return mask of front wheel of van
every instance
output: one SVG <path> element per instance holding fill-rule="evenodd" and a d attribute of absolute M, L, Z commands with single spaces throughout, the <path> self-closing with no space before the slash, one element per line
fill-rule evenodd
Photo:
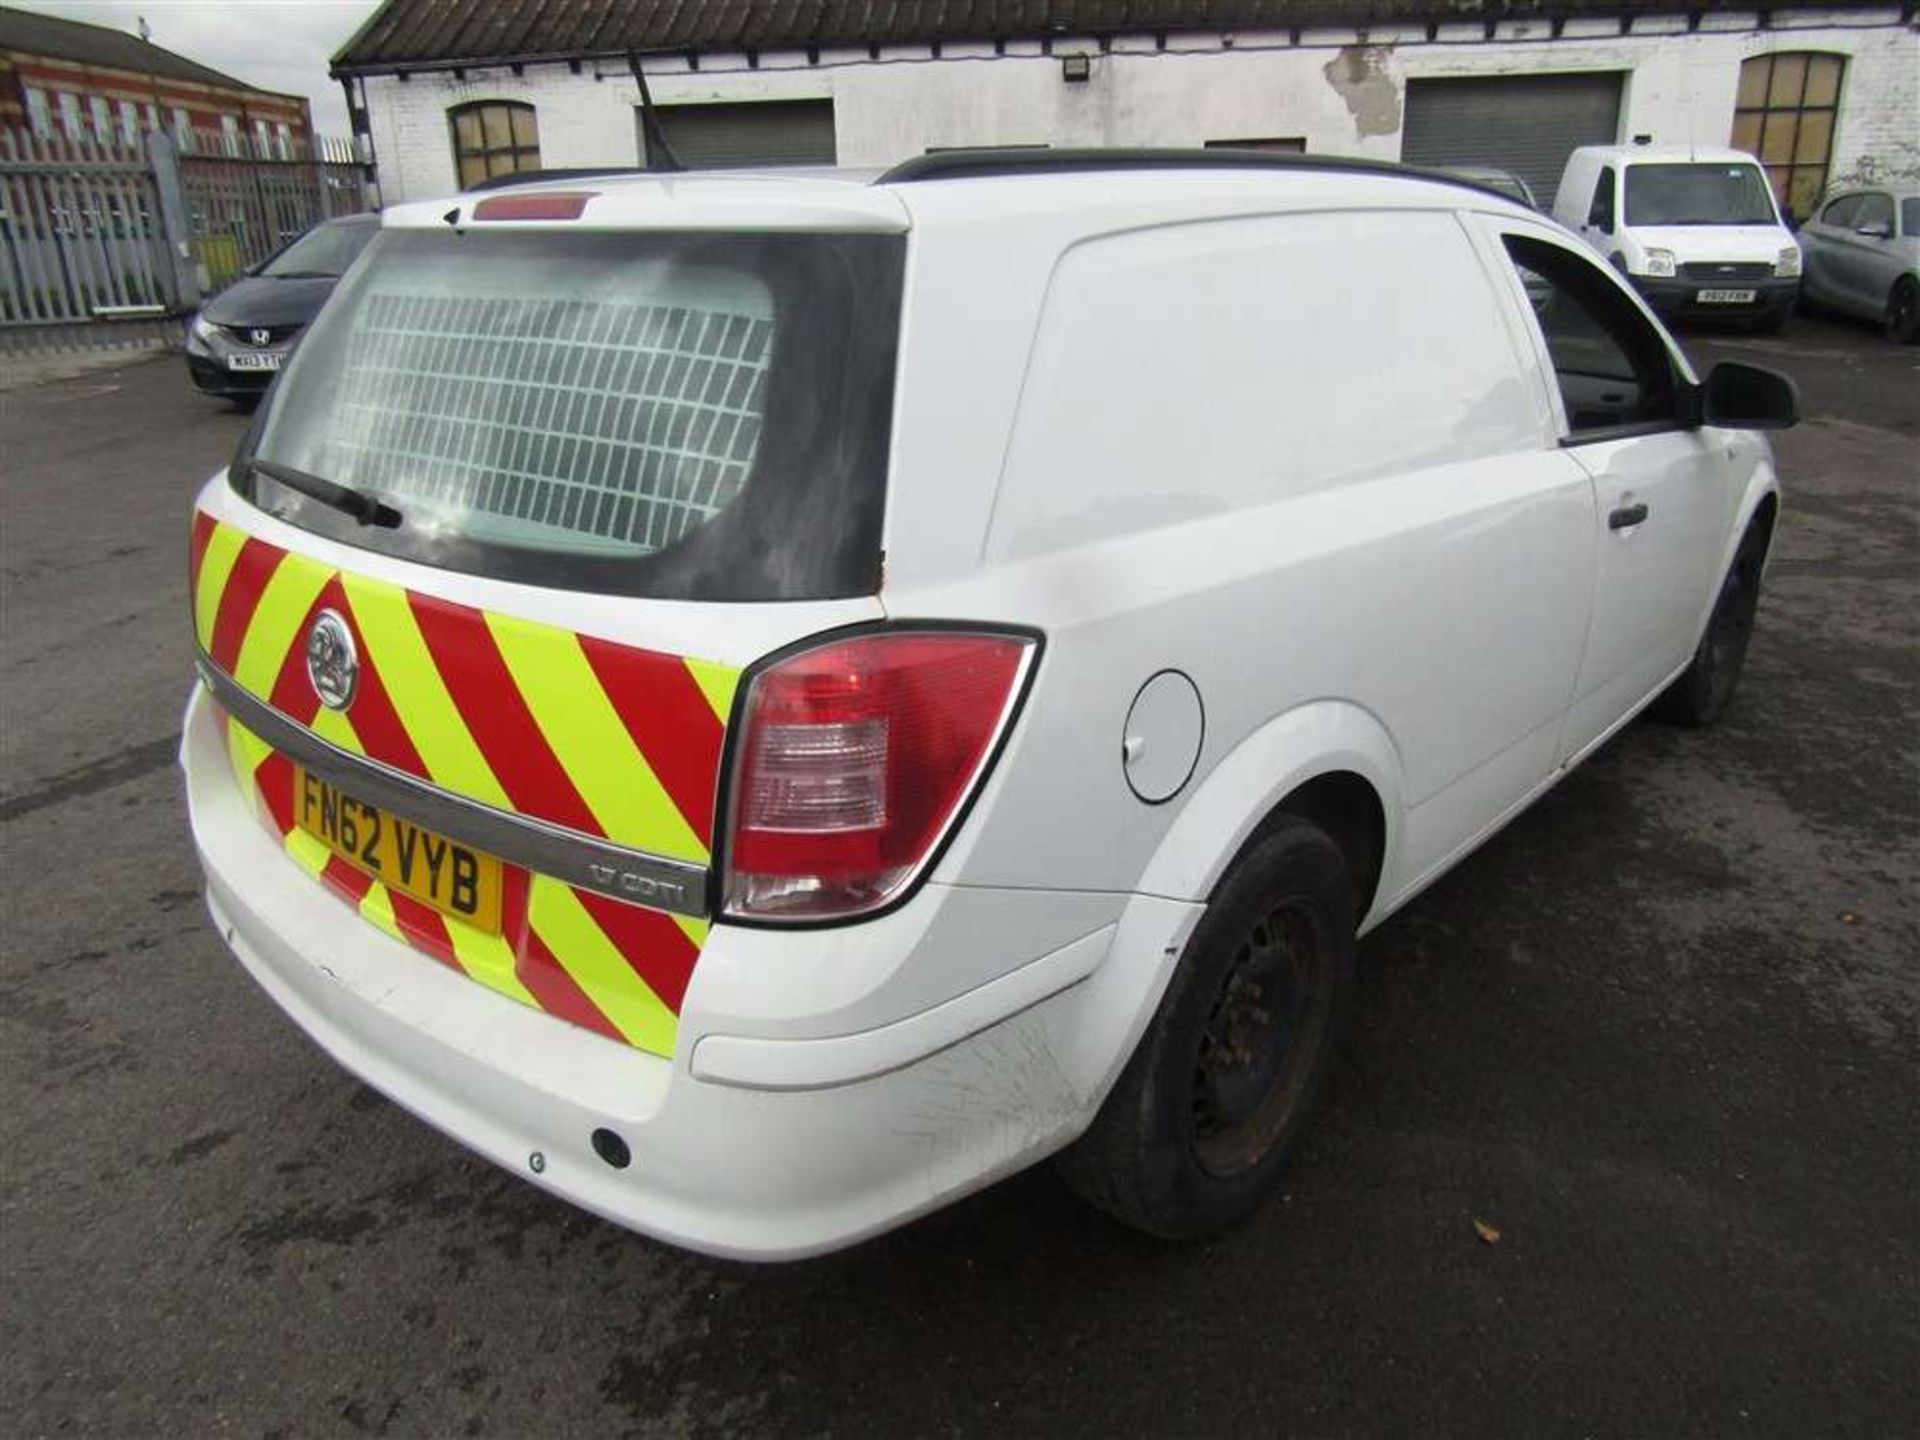
<path fill-rule="evenodd" d="M 1340 848 L 1319 828 L 1290 816 L 1274 827 L 1237 861 L 1208 904 L 1145 1035 L 1088 1132 L 1059 1159 L 1060 1171 L 1081 1197 L 1130 1226 L 1168 1240 L 1199 1240 L 1217 1235 L 1249 1216 L 1271 1192 L 1335 1060 L 1353 1006 L 1356 893 Z"/>
<path fill-rule="evenodd" d="M 1694 727 L 1706 726 L 1718 718 L 1730 700 L 1742 669 L 1755 622 L 1768 540 L 1766 530 L 1758 522 L 1750 524 L 1732 563 L 1690 665 L 1655 703 L 1655 715 L 1667 722 Z"/>

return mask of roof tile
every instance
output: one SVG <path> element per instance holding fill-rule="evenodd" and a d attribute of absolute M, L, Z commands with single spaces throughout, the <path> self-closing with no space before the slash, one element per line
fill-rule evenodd
<path fill-rule="evenodd" d="M 1595 15 L 1755 9 L 1754 0 L 498 0 L 389 0 L 333 59 L 335 74 L 403 68 L 436 68 L 539 58 L 610 56 L 629 51 L 699 51 L 902 44 L 1205 30 L 1224 31 Z M 1809 0 L 1796 8 L 1842 8 Z"/>

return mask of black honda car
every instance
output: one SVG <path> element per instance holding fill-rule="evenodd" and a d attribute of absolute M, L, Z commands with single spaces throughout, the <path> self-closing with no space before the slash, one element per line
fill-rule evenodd
<path fill-rule="evenodd" d="M 185 351 L 191 379 L 201 391 L 247 404 L 257 400 L 277 373 L 296 338 L 318 312 L 339 279 L 380 228 L 378 215 L 359 215 L 322 222 L 246 273 L 245 277 L 210 299 L 188 324 Z"/>

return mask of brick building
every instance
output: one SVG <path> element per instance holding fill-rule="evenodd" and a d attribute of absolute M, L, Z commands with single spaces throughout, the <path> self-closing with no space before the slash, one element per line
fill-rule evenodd
<path fill-rule="evenodd" d="M 42 136 L 135 145 L 146 131 L 164 128 L 184 150 L 213 149 L 227 153 L 293 158 L 307 154 L 312 131 L 309 101 L 302 97 L 261 90 L 126 32 L 0 6 L 0 129 L 28 129 Z"/>
<path fill-rule="evenodd" d="M 1733 144 L 1762 157 L 1784 202 L 1803 215 L 1829 183 L 1920 175 L 1920 32 L 1913 3 L 1779 5 L 1703 0 L 977 0 L 964 4 L 822 0 L 587 0 L 584 4 L 496 6 L 469 0 L 388 0 L 334 58 L 360 133 L 370 140 L 388 201 L 448 193 L 484 175 L 525 168 L 636 165 L 645 153 L 625 51 L 639 48 L 669 137 L 682 159 L 696 166 L 796 163 L 885 165 L 931 149 L 995 145 L 1251 145 L 1437 164 L 1489 163 L 1521 173 L 1549 203 L 1568 152 L 1583 143 Z"/>

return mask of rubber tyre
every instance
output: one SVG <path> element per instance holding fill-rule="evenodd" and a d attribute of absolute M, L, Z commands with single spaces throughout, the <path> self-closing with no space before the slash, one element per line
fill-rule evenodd
<path fill-rule="evenodd" d="M 1702 727 L 1715 721 L 1730 702 L 1739 678 L 1757 613 L 1768 535 L 1758 522 L 1749 525 L 1722 587 L 1690 665 L 1656 703 L 1653 711 L 1660 720 L 1691 727 Z"/>
<path fill-rule="evenodd" d="M 1343 855 L 1323 831 L 1303 820 L 1285 816 L 1239 858 L 1217 889 L 1188 944 L 1155 1016 L 1092 1126 L 1056 1163 L 1070 1186 L 1086 1201 L 1132 1227 L 1169 1241 L 1211 1239 L 1249 1217 L 1272 1192 L 1342 1046 L 1352 1012 L 1355 976 L 1356 891 Z M 1218 1130 L 1225 1094 L 1253 1097 L 1252 1112 Z M 1285 995 L 1281 1020 L 1259 1003 Z M 1231 1028 L 1243 1014 L 1254 1029 Z"/>
<path fill-rule="evenodd" d="M 1890 294 L 1882 324 L 1883 333 L 1887 339 L 1899 344 L 1912 344 L 1920 341 L 1920 286 L 1910 279 L 1902 279 L 1895 286 Z"/>

